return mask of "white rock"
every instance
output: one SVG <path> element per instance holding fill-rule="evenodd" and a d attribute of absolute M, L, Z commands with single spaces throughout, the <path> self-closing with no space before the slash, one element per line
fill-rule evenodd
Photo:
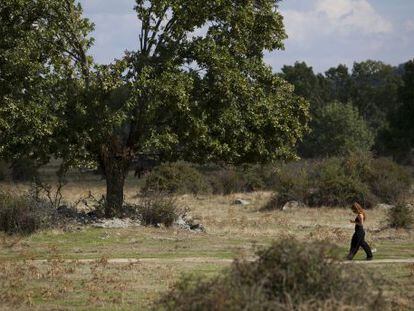
<path fill-rule="evenodd" d="M 241 205 L 245 206 L 250 204 L 250 202 L 246 200 L 241 199 L 237 199 L 232 203 L 235 205 Z"/>

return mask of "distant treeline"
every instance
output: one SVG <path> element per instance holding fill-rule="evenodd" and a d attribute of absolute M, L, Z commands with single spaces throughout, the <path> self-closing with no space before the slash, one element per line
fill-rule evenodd
<path fill-rule="evenodd" d="M 363 62 L 355 63 L 350 70 L 345 64 L 331 68 L 324 73 L 315 73 L 312 68 L 304 62 L 297 62 L 292 66 L 284 66 L 280 75 L 294 86 L 296 94 L 304 97 L 310 102 L 312 119 L 310 126 L 311 130 L 298 148 L 301 156 L 309 158 L 323 156 L 338 155 L 349 149 L 359 149 L 372 150 L 376 155 L 391 156 L 400 161 L 408 161 L 413 147 L 414 137 L 414 59 L 396 67 L 377 61 L 368 60 Z"/>

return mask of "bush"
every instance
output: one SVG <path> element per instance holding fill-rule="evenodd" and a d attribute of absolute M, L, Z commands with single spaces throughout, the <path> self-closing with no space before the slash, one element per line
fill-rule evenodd
<path fill-rule="evenodd" d="M 11 173 L 13 181 L 18 182 L 29 181 L 33 181 L 38 175 L 37 169 L 34 162 L 31 160 L 26 158 L 23 158 L 16 160 L 12 163 L 11 168 Z"/>
<path fill-rule="evenodd" d="M 366 309 L 378 309 L 385 305 L 373 279 L 359 267 L 348 265 L 342 265 L 337 262 L 332 248 L 320 243 L 300 243 L 295 240 L 290 239 L 274 243 L 270 248 L 262 250 L 257 253 L 258 258 L 255 262 L 235 261 L 230 269 L 226 270 L 218 276 L 207 280 L 195 277 L 183 279 L 169 292 L 163 296 L 155 308 L 162 310 L 205 310 L 332 310 L 343 309 L 344 305 L 350 309 L 357 308 Z"/>
<path fill-rule="evenodd" d="M 48 204 L 42 201 L 38 201 L 28 195 L 13 195 L 9 193 L 0 193 L 0 231 L 3 231 L 9 234 L 30 234 L 39 229 L 46 227 L 50 224 L 52 215 L 52 210 Z"/>
<path fill-rule="evenodd" d="M 391 204 L 399 201 L 408 194 L 411 183 L 411 179 L 408 173 L 400 166 L 388 159 L 374 159 L 370 154 L 358 153 L 353 153 L 345 157 L 334 157 L 319 161 L 305 161 L 286 165 L 279 170 L 277 183 L 275 189 L 277 193 L 268 204 L 266 208 L 279 208 L 289 201 L 299 201 L 310 206 L 348 206 L 356 201 L 366 208 L 372 207 L 380 201 Z"/>
<path fill-rule="evenodd" d="M 137 206 L 137 210 L 140 217 L 144 225 L 157 226 L 161 223 L 167 227 L 171 226 L 184 212 L 184 211 L 177 207 L 176 200 L 172 197 L 163 194 L 157 193 L 150 196 L 145 197 L 142 203 Z"/>
<path fill-rule="evenodd" d="M 177 162 L 175 163 L 166 163 L 161 165 L 156 168 L 147 176 L 143 190 L 144 192 L 157 191 L 181 194 L 190 193 L 194 194 L 207 193 L 211 192 L 210 186 L 200 172 L 189 164 L 185 162 Z"/>
<path fill-rule="evenodd" d="M 400 201 L 409 192 L 411 185 L 411 179 L 409 173 L 396 163 L 388 159 L 380 158 L 372 161 L 370 169 L 366 177 L 365 177 L 374 195 L 376 195 L 382 202 L 390 204 Z"/>
<path fill-rule="evenodd" d="M 313 169 L 313 171 L 310 175 L 310 181 L 314 190 L 307 199 L 306 203 L 312 206 L 347 206 L 355 202 L 359 203 L 365 207 L 372 207 L 376 204 L 376 199 L 370 190 L 368 185 L 363 182 L 358 176 L 357 172 L 353 170 L 347 172 L 344 163 L 344 159 L 336 158 L 330 158 L 318 163 Z"/>
<path fill-rule="evenodd" d="M 388 211 L 388 223 L 391 228 L 404 228 L 408 229 L 411 228 L 414 223 L 414 215 L 413 208 L 407 204 L 402 204 L 401 203 L 393 207 Z"/>
<path fill-rule="evenodd" d="M 270 210 L 276 208 L 280 208 L 284 206 L 287 202 L 292 201 L 307 202 L 308 200 L 310 188 L 309 182 L 310 162 L 299 162 L 295 163 L 291 163 L 284 166 L 279 170 L 278 174 L 278 178 L 275 187 L 277 191 L 277 195 L 273 196 L 264 209 Z"/>
<path fill-rule="evenodd" d="M 208 179 L 211 186 L 214 194 L 220 194 L 227 195 L 233 193 L 245 192 L 247 190 L 245 181 L 242 175 L 236 170 L 231 168 L 223 169 L 209 174 Z"/>

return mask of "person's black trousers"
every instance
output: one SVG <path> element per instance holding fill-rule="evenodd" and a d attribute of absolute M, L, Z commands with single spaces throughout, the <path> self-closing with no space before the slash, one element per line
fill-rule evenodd
<path fill-rule="evenodd" d="M 353 235 L 351 242 L 351 245 L 349 254 L 347 257 L 347 259 L 351 260 L 355 255 L 358 251 L 360 247 L 362 247 L 367 255 L 367 259 L 371 259 L 373 257 L 371 249 L 367 242 L 365 240 L 365 232 L 362 227 L 361 229 L 357 229 Z"/>

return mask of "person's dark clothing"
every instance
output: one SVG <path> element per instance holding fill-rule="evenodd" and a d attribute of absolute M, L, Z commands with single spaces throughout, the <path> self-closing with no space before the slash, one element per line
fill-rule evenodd
<path fill-rule="evenodd" d="M 360 247 L 362 247 L 367 255 L 367 259 L 372 259 L 373 255 L 370 247 L 366 241 L 365 240 L 365 232 L 363 226 L 360 222 L 358 216 L 355 220 L 355 233 L 354 233 L 351 241 L 351 245 L 349 254 L 347 257 L 347 259 L 351 260 L 355 255 L 358 251 Z"/>

